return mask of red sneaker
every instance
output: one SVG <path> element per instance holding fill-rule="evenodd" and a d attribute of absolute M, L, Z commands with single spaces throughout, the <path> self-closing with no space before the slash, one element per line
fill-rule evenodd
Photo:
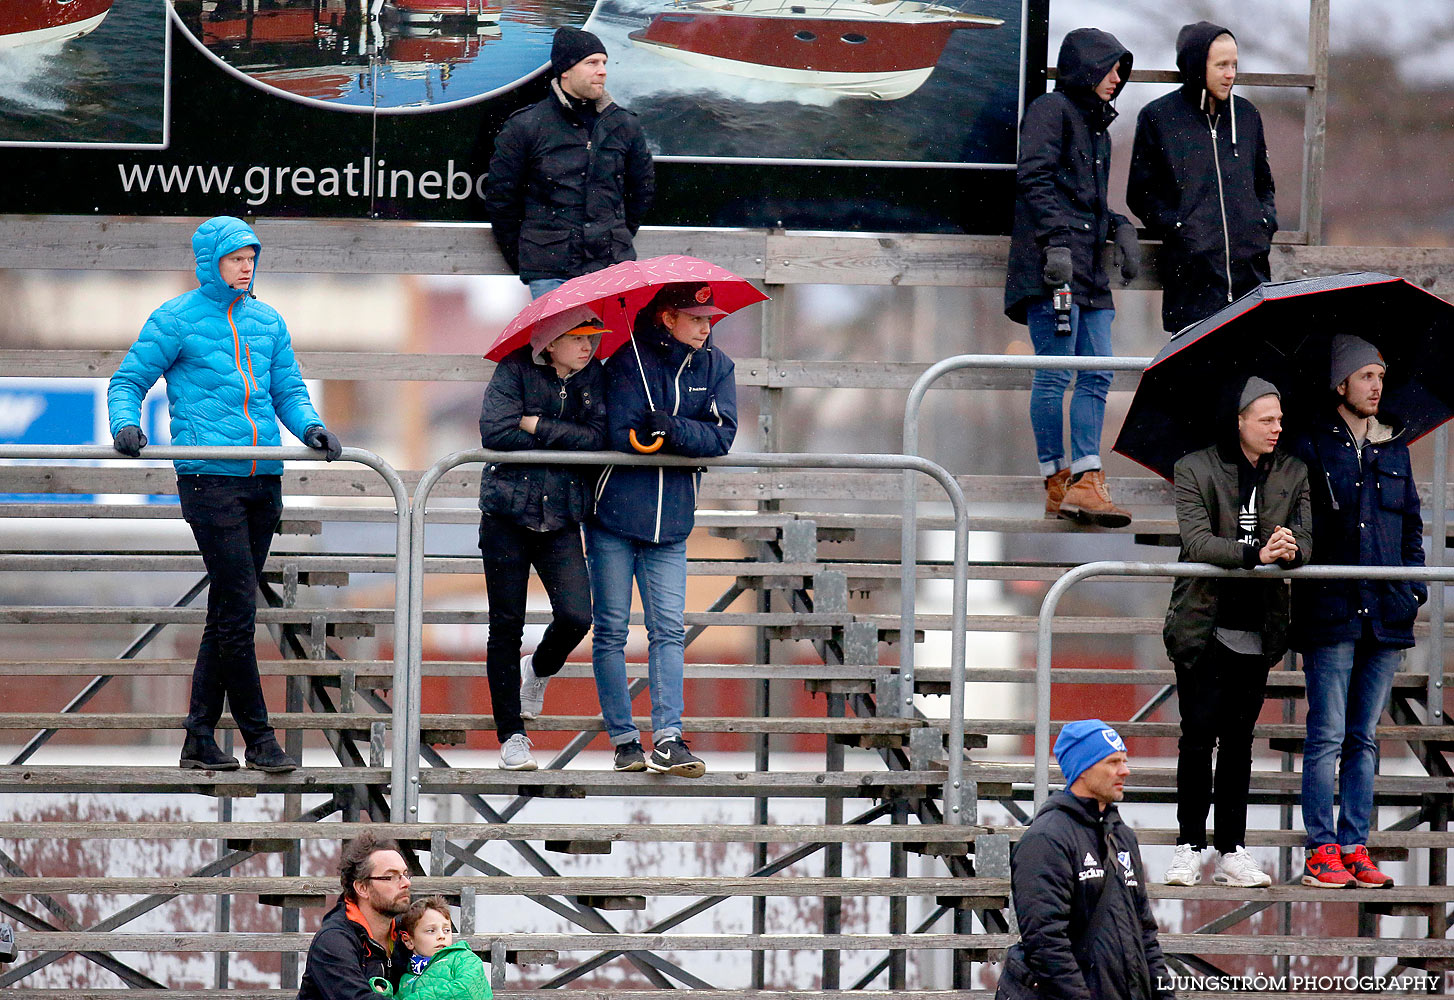
<path fill-rule="evenodd" d="M 1370 888 L 1386 888 L 1394 885 L 1394 879 L 1379 870 L 1370 859 L 1365 845 L 1355 845 L 1341 854 L 1342 865 L 1356 880 L 1358 886 Z"/>
<path fill-rule="evenodd" d="M 1348 871 L 1343 862 L 1338 844 L 1325 844 L 1309 851 L 1302 880 L 1303 885 L 1324 888 L 1341 888 L 1355 884 L 1355 877 Z"/>

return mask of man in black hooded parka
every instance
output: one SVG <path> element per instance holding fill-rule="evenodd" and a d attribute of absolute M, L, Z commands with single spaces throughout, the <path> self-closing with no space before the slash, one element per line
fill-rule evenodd
<path fill-rule="evenodd" d="M 1237 44 L 1230 30 L 1204 21 L 1183 26 L 1177 38 L 1177 63 L 1182 82 L 1180 89 L 1145 106 L 1138 116 L 1127 193 L 1127 204 L 1144 222 L 1151 236 L 1164 242 L 1160 273 L 1164 287 L 1163 326 L 1172 333 L 1217 311 L 1270 277 L 1269 250 L 1277 227 L 1273 183 L 1260 115 L 1252 103 L 1231 93 L 1237 72 Z"/>
<path fill-rule="evenodd" d="M 1108 185 L 1111 145 L 1108 129 L 1117 114 L 1112 104 L 1131 72 L 1132 54 L 1109 33 L 1095 28 L 1079 28 L 1068 33 L 1059 51 L 1055 91 L 1037 97 L 1025 110 L 1021 127 L 1013 223 L 1005 295 L 1005 312 L 1013 321 L 1027 325 L 1037 356 L 1111 356 L 1112 294 L 1101 254 L 1106 242 L 1114 240 L 1121 277 L 1129 282 L 1139 271 L 1139 248 L 1134 224 L 1108 207 Z M 1046 485 L 1045 515 L 1115 528 L 1130 523 L 1130 513 L 1115 506 L 1106 487 L 1100 452 L 1100 440 L 1111 371 L 1077 372 L 1069 413 L 1070 455 L 1065 454 L 1063 399 L 1072 377 L 1069 370 L 1045 369 L 1035 372 L 1031 394 L 1031 415 L 1040 473 Z M 1058 326 L 1051 293 L 1068 284 L 1072 298 L 1068 332 Z"/>

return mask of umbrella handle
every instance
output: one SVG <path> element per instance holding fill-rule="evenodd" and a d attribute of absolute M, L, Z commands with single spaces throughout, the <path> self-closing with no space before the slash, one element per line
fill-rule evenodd
<path fill-rule="evenodd" d="M 661 449 L 665 442 L 665 437 L 658 437 L 654 442 L 649 445 L 643 445 L 638 438 L 635 429 L 630 429 L 628 432 L 629 440 L 633 448 L 638 452 L 644 454 L 651 454 Z"/>

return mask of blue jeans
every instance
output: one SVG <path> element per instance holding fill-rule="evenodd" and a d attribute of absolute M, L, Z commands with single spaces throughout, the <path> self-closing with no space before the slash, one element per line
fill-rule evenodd
<path fill-rule="evenodd" d="M 620 746 L 641 738 L 632 718 L 624 649 L 628 637 L 633 577 L 641 594 L 648 639 L 648 670 L 654 744 L 682 735 L 686 578 L 687 563 L 685 541 L 657 545 L 626 538 L 590 524 L 585 533 L 593 606 L 592 664 L 602 713 L 612 746 Z"/>
<path fill-rule="evenodd" d="M 1041 476 L 1049 476 L 1064 468 L 1063 398 L 1074 373 L 1076 377 L 1070 408 L 1071 471 L 1076 474 L 1101 468 L 1100 441 L 1107 394 L 1114 374 L 1109 371 L 1079 371 L 1038 369 L 1032 380 L 1030 412 Z M 1071 315 L 1072 334 L 1065 336 L 1055 334 L 1055 315 L 1050 297 L 1033 301 L 1027 309 L 1027 324 L 1037 356 L 1112 356 L 1111 329 L 1115 309 L 1091 309 L 1073 305 Z"/>
<path fill-rule="evenodd" d="M 1373 805 L 1373 786 L 1379 755 L 1374 728 L 1389 699 L 1395 673 L 1403 657 L 1403 650 L 1362 639 L 1317 647 L 1304 654 L 1308 708 L 1302 784 L 1302 814 L 1309 848 L 1335 842 L 1343 848 L 1367 843 Z M 1338 792 L 1341 809 L 1335 833 L 1333 809 L 1335 768 L 1338 772 Z"/>
<path fill-rule="evenodd" d="M 559 287 L 565 283 L 566 279 L 551 278 L 533 280 L 526 283 L 532 299 L 538 298 Z"/>

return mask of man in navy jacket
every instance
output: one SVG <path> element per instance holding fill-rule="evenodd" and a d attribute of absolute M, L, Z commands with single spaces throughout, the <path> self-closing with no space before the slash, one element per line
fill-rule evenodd
<path fill-rule="evenodd" d="M 1403 650 L 1414 645 L 1413 623 L 1428 590 L 1422 583 L 1361 580 L 1298 580 L 1293 587 L 1292 647 L 1302 653 L 1306 676 L 1308 709 L 1302 790 L 1302 812 L 1309 851 L 1302 882 L 1321 887 L 1393 885 L 1368 859 L 1365 845 L 1370 828 L 1378 750 L 1374 728 L 1388 700 Z M 1404 430 L 1395 418 L 1379 412 L 1385 371 L 1384 359 L 1373 345 L 1353 335 L 1339 334 L 1332 342 L 1330 381 L 1338 405 L 1292 446 L 1309 467 L 1316 563 L 1373 566 L 1424 566 L 1423 528 Z M 1341 814 L 1335 830 L 1333 808 L 1336 771 Z"/>
<path fill-rule="evenodd" d="M 593 600 L 593 668 L 607 733 L 615 749 L 615 770 L 652 770 L 689 778 L 705 774 L 705 763 L 690 753 L 682 734 L 685 629 L 686 539 L 693 528 L 700 469 L 609 465 L 600 478 L 585 536 Z M 634 452 L 630 437 L 634 430 L 638 441 L 661 439 L 661 455 L 720 457 L 730 450 L 737 424 L 733 361 L 711 343 L 711 318 L 725 313 L 714 305 L 710 284 L 689 282 L 666 285 L 638 315 L 631 341 L 617 350 L 605 365 L 609 444 L 615 451 Z M 648 636 L 648 664 L 652 704 L 653 752 L 647 759 L 632 719 L 624 652 L 628 633 L 633 577 L 641 594 Z"/>

